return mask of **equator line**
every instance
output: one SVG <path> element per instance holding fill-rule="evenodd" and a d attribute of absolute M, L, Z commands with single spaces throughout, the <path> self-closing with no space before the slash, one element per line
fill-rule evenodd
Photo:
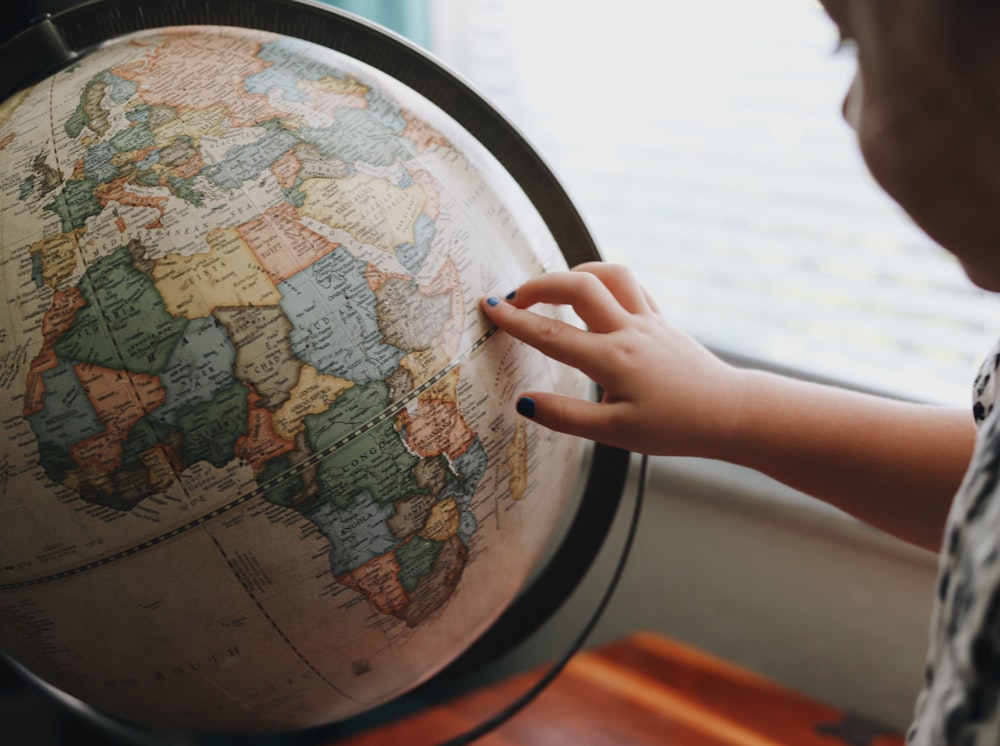
<path fill-rule="evenodd" d="M 259 497 L 268 490 L 303 472 L 350 443 L 374 427 L 397 414 L 410 403 L 470 358 L 499 330 L 496 326 L 492 326 L 448 365 L 371 419 L 317 453 L 313 454 L 282 473 L 262 483 L 226 504 L 217 508 L 165 533 L 128 548 L 84 564 L 41 577 L 10 583 L 0 584 L 0 592 L 43 584 L 86 572 L 143 551 L 211 521 L 254 498 Z"/>

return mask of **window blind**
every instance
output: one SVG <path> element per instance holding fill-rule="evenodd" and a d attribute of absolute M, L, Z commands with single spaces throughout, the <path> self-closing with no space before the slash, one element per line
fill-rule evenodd
<path fill-rule="evenodd" d="M 634 0 L 559 2 L 555 0 L 433 0 L 430 5 L 432 50 L 487 95 L 529 137 L 572 194 L 606 258 L 634 268 L 669 318 L 711 346 L 760 362 L 910 398 L 967 406 L 972 376 L 1000 329 L 1000 302 L 972 286 L 955 261 L 920 232 L 870 178 L 857 151 L 853 134 L 840 117 L 840 105 L 855 66 L 850 53 L 834 52 L 837 33 L 816 2 L 805 0 L 666 0 L 656 3 Z"/>

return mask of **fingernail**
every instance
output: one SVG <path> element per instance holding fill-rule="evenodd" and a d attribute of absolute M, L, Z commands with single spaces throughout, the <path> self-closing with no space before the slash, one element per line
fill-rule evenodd
<path fill-rule="evenodd" d="M 492 307 L 498 306 L 500 302 L 498 298 L 492 296 L 487 298 L 487 304 Z"/>
<path fill-rule="evenodd" d="M 529 418 L 534 418 L 535 414 L 535 401 L 529 397 L 520 397 L 516 403 L 516 411 L 523 416 Z"/>
<path fill-rule="evenodd" d="M 511 292 L 505 296 L 507 301 L 513 300 L 516 294 L 516 290 Z"/>

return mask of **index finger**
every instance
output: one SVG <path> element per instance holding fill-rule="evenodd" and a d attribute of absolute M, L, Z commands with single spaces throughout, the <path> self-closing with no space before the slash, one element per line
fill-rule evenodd
<path fill-rule="evenodd" d="M 520 308 L 512 303 L 491 298 L 482 300 L 482 308 L 488 318 L 505 332 L 537 349 L 547 356 L 578 369 L 600 383 L 595 376 L 595 361 L 601 360 L 600 336 L 578 328 L 561 320 Z"/>

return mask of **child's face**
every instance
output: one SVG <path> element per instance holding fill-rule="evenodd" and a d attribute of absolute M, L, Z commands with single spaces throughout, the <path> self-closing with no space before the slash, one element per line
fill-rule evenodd
<path fill-rule="evenodd" d="M 862 154 L 876 180 L 930 236 L 959 258 L 971 279 L 984 288 L 1000 291 L 1000 50 L 980 41 L 990 34 L 959 36 L 964 23 L 941 22 L 958 13 L 956 0 L 820 0 L 846 40 L 857 46 L 858 73 L 845 98 L 844 116 L 857 133 Z"/>

